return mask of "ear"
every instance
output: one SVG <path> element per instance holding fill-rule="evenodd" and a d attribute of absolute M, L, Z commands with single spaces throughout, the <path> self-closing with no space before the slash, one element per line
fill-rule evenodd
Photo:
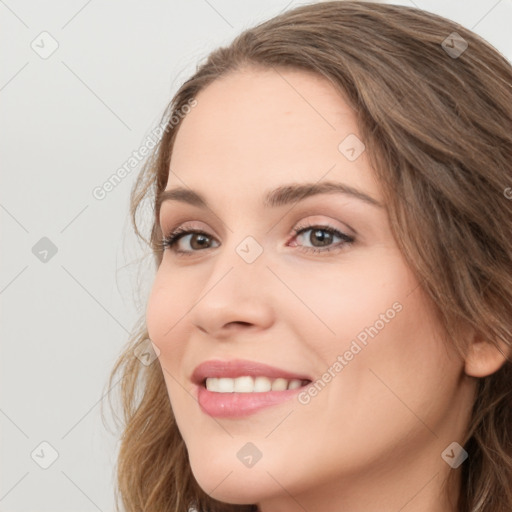
<path fill-rule="evenodd" d="M 510 356 L 511 348 L 502 342 L 499 343 L 499 348 L 492 343 L 487 341 L 475 340 L 470 346 L 467 353 L 465 363 L 465 373 L 470 376 L 477 377 L 485 377 L 494 373 L 501 368 Z"/>

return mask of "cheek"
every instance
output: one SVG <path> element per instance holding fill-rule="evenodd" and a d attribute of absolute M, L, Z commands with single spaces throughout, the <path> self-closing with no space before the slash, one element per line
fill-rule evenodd
<path fill-rule="evenodd" d="M 449 397 L 450 391 L 454 389 L 461 363 L 449 355 L 441 339 L 441 329 L 428 302 L 415 277 L 400 258 L 390 252 L 365 261 L 362 256 L 352 267 L 340 268 L 328 274 L 305 275 L 296 281 L 297 291 L 317 317 L 305 313 L 295 327 L 296 333 L 308 348 L 308 357 L 316 363 L 320 379 L 327 384 L 319 384 L 318 398 L 312 398 L 310 405 L 331 418 L 325 423 L 351 431 L 355 439 L 360 434 L 361 426 L 366 425 L 369 438 L 375 438 L 373 429 L 377 422 L 390 428 L 384 437 L 393 438 L 403 425 L 410 427 L 417 420 L 410 410 L 433 414 L 432 421 L 436 422 Z M 347 417 L 354 419 L 347 424 Z"/>
<path fill-rule="evenodd" d="M 169 303 L 172 299 L 172 295 L 165 291 L 163 287 L 159 286 L 157 277 L 154 284 L 149 297 L 146 310 L 146 323 L 149 336 L 152 341 L 162 350 L 162 341 L 166 334 L 172 327 L 174 323 L 173 320 L 175 316 L 175 308 L 178 306 L 177 301 Z"/>
<path fill-rule="evenodd" d="M 351 340 L 358 339 L 362 346 L 372 338 L 372 334 L 378 331 L 380 338 L 382 332 L 389 330 L 391 325 L 398 322 L 405 304 L 413 295 L 418 282 L 394 250 L 383 250 L 378 252 L 354 253 L 354 257 L 347 257 L 342 264 L 325 265 L 325 267 L 309 272 L 299 272 L 295 269 L 282 268 L 280 274 L 285 282 L 293 289 L 300 302 L 288 293 L 287 300 L 279 299 L 280 312 L 286 312 L 287 318 L 293 318 L 289 325 L 295 325 L 296 334 L 325 363 L 333 363 L 337 356 L 350 348 Z M 290 316 L 291 309 L 295 310 L 294 317 Z M 304 314 L 296 315 L 299 310 Z"/>
<path fill-rule="evenodd" d="M 178 273 L 172 276 L 161 266 L 158 271 L 154 281 L 148 301 L 146 311 L 146 323 L 149 336 L 155 345 L 157 345 L 164 356 L 171 350 L 173 350 L 181 344 L 172 342 L 183 335 L 183 329 L 187 325 L 186 318 L 187 313 L 190 309 L 189 301 L 187 299 L 187 292 L 191 288 Z"/>
<path fill-rule="evenodd" d="M 185 376 L 179 373 L 187 352 L 189 332 L 189 323 L 187 323 L 187 314 L 190 309 L 190 302 L 184 293 L 191 288 L 185 285 L 184 280 L 177 273 L 172 275 L 163 271 L 162 266 L 157 273 L 147 304 L 146 315 L 146 324 L 149 337 L 160 351 L 158 359 L 162 372 L 171 404 L 180 432 L 186 432 L 186 424 L 182 425 L 183 419 L 179 412 L 187 409 L 191 391 L 184 383 Z"/>
<path fill-rule="evenodd" d="M 341 428 L 348 439 L 352 439 L 354 443 L 363 438 L 368 441 L 359 447 L 369 455 L 387 453 L 390 446 L 399 446 L 404 436 L 411 434 L 416 441 L 430 442 L 448 410 L 452 407 L 462 363 L 449 353 L 442 342 L 440 329 L 420 287 L 411 293 L 412 288 L 404 286 L 401 294 L 380 293 L 380 299 L 368 300 L 363 308 L 354 305 L 343 316 L 344 322 L 337 322 L 341 332 L 345 325 L 347 336 L 339 337 L 340 343 L 329 350 L 331 365 L 341 354 L 345 361 L 343 368 L 319 395 L 318 403 L 314 407 L 326 411 L 324 418 L 332 440 L 337 439 L 336 434 Z M 401 307 L 388 322 L 378 321 L 379 317 L 396 298 Z M 364 343 L 359 340 L 364 333 Z M 333 403 L 340 404 L 332 408 Z M 367 313 L 357 312 L 362 309 Z"/>

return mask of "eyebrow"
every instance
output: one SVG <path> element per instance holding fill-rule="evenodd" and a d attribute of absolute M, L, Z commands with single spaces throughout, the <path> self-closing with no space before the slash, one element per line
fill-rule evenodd
<path fill-rule="evenodd" d="M 329 194 L 338 193 L 353 197 L 373 206 L 383 208 L 382 204 L 372 197 L 361 191 L 348 185 L 336 182 L 324 182 L 320 183 L 291 184 L 281 186 L 273 190 L 267 191 L 264 196 L 263 207 L 278 207 L 303 200 L 308 197 L 321 194 Z M 206 200 L 202 195 L 191 189 L 180 187 L 163 191 L 157 196 L 156 205 L 156 211 L 159 212 L 162 204 L 167 201 L 178 201 L 186 203 L 202 208 L 211 209 Z"/>

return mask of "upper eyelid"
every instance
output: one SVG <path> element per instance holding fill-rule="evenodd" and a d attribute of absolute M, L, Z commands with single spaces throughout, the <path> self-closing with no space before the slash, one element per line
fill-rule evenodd
<path fill-rule="evenodd" d="M 331 226 L 333 228 L 343 232 L 348 235 L 356 237 L 359 236 L 358 230 L 354 229 L 351 225 L 335 218 L 336 214 L 316 213 L 317 207 L 313 208 L 308 208 L 302 212 L 300 220 L 295 221 L 294 226 L 304 221 L 304 218 L 311 217 L 326 217 L 332 220 L 306 221 L 309 225 L 314 225 L 318 224 L 323 225 L 336 222 L 343 225 L 341 227 Z M 158 222 L 158 227 L 162 233 L 169 233 L 184 225 L 188 226 L 190 222 L 197 222 L 203 224 L 207 222 L 197 219 L 192 220 L 188 219 L 170 223 L 166 223 L 165 216 L 160 215 Z M 276 224 L 275 222 L 269 223 L 269 229 L 265 232 L 268 232 L 276 227 L 280 223 L 286 220 L 284 216 Z M 221 219 L 221 227 L 226 229 L 232 233 L 232 231 Z M 173 228 L 163 228 L 167 224 L 172 224 Z M 191 226 L 194 229 L 204 229 L 201 227 Z M 177 216 L 179 218 L 182 212 L 180 211 Z M 342 212 L 338 213 L 341 217 Z"/>
<path fill-rule="evenodd" d="M 172 224 L 170 228 L 165 229 L 164 227 L 165 223 L 159 223 L 159 227 L 161 232 L 164 236 L 169 236 L 177 231 L 199 231 L 213 238 L 218 239 L 219 237 L 215 234 L 209 232 L 214 230 L 210 228 L 206 228 L 202 226 L 198 226 L 194 224 L 190 225 L 190 223 L 200 222 L 201 221 L 184 221 Z M 204 224 L 204 222 L 201 223 Z"/>
<path fill-rule="evenodd" d="M 195 232 L 203 233 L 219 241 L 219 237 L 215 234 L 211 234 L 207 228 L 199 227 L 193 225 L 189 225 L 189 222 L 196 222 L 194 221 L 186 221 L 175 224 L 171 229 L 164 229 L 160 223 L 159 226 L 164 237 L 170 236 L 178 230 L 179 234 L 183 234 L 183 237 Z M 337 227 L 326 221 L 309 221 L 302 224 L 298 221 L 291 230 L 291 234 L 298 235 L 297 231 L 302 231 L 315 228 L 338 231 L 347 236 L 354 237 L 357 235 L 351 233 L 342 227 Z M 190 231 L 189 234 L 185 232 Z"/>
<path fill-rule="evenodd" d="M 300 236 L 305 232 L 316 229 L 331 232 L 336 236 L 343 239 L 347 243 L 349 238 L 351 243 L 356 242 L 357 237 L 346 232 L 346 230 L 340 229 L 328 224 L 316 223 L 312 222 L 301 226 L 300 223 L 292 229 L 293 238 L 296 238 Z M 187 223 L 183 223 L 170 230 L 168 234 L 164 234 L 164 241 L 173 238 L 173 245 L 177 243 L 188 236 L 196 234 L 203 234 L 210 238 L 220 245 L 221 243 L 216 236 L 209 233 L 205 229 L 188 226 L 184 226 Z M 197 252 L 195 251 L 182 251 L 185 252 Z"/>

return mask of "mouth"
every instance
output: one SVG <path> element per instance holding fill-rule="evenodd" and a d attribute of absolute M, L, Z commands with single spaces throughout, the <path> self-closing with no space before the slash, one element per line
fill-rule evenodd
<path fill-rule="evenodd" d="M 297 389 L 311 382 L 310 376 L 297 373 L 255 361 L 240 359 L 230 360 L 211 360 L 203 362 L 196 367 L 191 377 L 192 382 L 213 392 L 222 393 L 254 393 L 274 391 L 281 391 Z"/>
<path fill-rule="evenodd" d="M 220 393 L 262 393 L 272 391 L 282 391 L 298 389 L 311 383 L 312 381 L 308 379 L 287 379 L 282 377 L 274 378 L 270 378 L 266 376 L 257 376 L 255 377 L 248 375 L 233 378 L 225 377 L 207 377 L 201 382 L 201 386 L 211 392 Z"/>
<path fill-rule="evenodd" d="M 191 377 L 192 382 L 196 385 L 198 403 L 202 411 L 210 416 L 232 418 L 247 416 L 263 409 L 288 401 L 299 393 L 306 386 L 312 383 L 312 379 L 306 375 L 296 373 L 254 361 L 237 359 L 228 361 L 216 360 L 211 360 L 200 364 L 194 371 Z"/>

